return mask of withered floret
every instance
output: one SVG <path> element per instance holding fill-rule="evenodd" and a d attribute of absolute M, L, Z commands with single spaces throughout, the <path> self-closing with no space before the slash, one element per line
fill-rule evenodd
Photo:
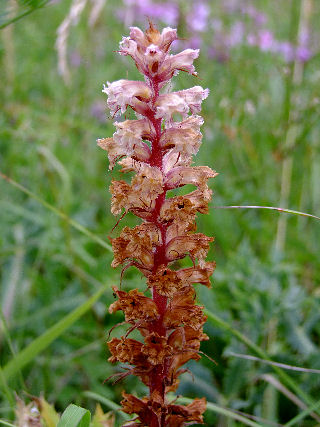
<path fill-rule="evenodd" d="M 119 290 L 115 287 L 113 287 L 113 291 L 118 297 L 117 301 L 110 305 L 109 310 L 110 313 L 113 313 L 119 310 L 123 311 L 125 315 L 125 320 L 130 323 L 134 322 L 134 321 L 143 319 L 148 321 L 157 319 L 159 316 L 158 312 L 157 307 L 153 300 L 147 297 L 136 289 L 130 290 L 127 294 L 127 292 Z"/>
<path fill-rule="evenodd" d="M 142 348 L 142 353 L 146 355 L 149 362 L 154 365 L 162 364 L 165 358 L 172 355 L 172 348 L 167 343 L 167 339 L 154 332 L 150 333 L 145 339 L 145 344 Z"/>
<path fill-rule="evenodd" d="M 185 286 L 182 280 L 178 276 L 176 272 L 164 266 L 161 266 L 156 273 L 148 276 L 148 285 L 152 288 L 154 287 L 159 294 L 168 297 L 172 297 Z"/>
<path fill-rule="evenodd" d="M 203 418 L 202 414 L 203 414 L 206 408 L 206 402 L 205 397 L 201 399 L 195 399 L 193 402 L 186 406 L 178 405 L 169 405 L 168 408 L 170 415 L 167 419 L 167 425 L 171 427 L 180 427 L 184 426 L 186 422 L 192 421 L 196 423 L 203 423 Z"/>
<path fill-rule="evenodd" d="M 108 346 L 112 356 L 108 359 L 111 363 L 115 363 L 117 361 L 121 362 L 135 365 L 139 365 L 144 364 L 146 357 L 141 353 L 142 343 L 136 340 L 122 337 L 121 339 L 116 338 L 112 338 L 112 340 L 108 342 Z"/>
<path fill-rule="evenodd" d="M 173 299 L 170 302 L 166 310 L 164 317 L 164 323 L 167 328 L 175 328 L 184 325 L 189 326 L 194 329 L 197 330 L 201 328 L 205 322 L 207 318 L 203 313 L 203 307 L 196 305 L 194 301 L 195 296 L 195 292 L 192 287 L 188 287 L 175 295 Z"/>
<path fill-rule="evenodd" d="M 197 259 L 201 268 L 205 265 L 205 259 L 207 255 L 209 248 L 209 243 L 213 241 L 213 238 L 207 236 L 201 233 L 194 234 L 190 234 L 186 235 L 178 236 L 169 241 L 166 249 L 166 253 L 168 260 L 173 261 L 182 258 L 186 255 L 190 255 L 193 260 Z"/>
<path fill-rule="evenodd" d="M 210 277 L 213 273 L 216 264 L 213 262 L 204 262 L 201 267 L 199 266 L 183 269 L 177 271 L 177 275 L 179 279 L 189 285 L 195 283 L 199 283 L 204 285 L 210 288 L 211 286 Z"/>
<path fill-rule="evenodd" d="M 116 267 L 128 260 L 136 260 L 143 266 L 150 269 L 153 265 L 154 255 L 153 248 L 156 246 L 161 244 L 161 235 L 158 229 L 154 224 L 148 223 L 144 223 L 132 229 L 125 227 L 118 238 L 112 239 L 112 246 L 114 254 L 114 259 L 112 263 L 112 267 Z"/>

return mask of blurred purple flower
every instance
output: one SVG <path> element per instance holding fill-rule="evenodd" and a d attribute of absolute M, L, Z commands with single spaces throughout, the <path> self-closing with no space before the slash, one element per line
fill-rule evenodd
<path fill-rule="evenodd" d="M 203 42 L 201 37 L 197 35 L 195 35 L 190 38 L 190 39 L 187 40 L 188 44 L 189 47 L 193 49 L 197 49 L 201 47 Z"/>
<path fill-rule="evenodd" d="M 236 21 L 231 28 L 230 31 L 227 42 L 228 47 L 232 47 L 242 43 L 243 41 L 244 36 L 245 32 L 245 27 L 243 22 L 241 21 Z"/>
<path fill-rule="evenodd" d="M 247 15 L 252 18 L 257 26 L 260 26 L 266 24 L 267 20 L 267 18 L 265 14 L 258 10 L 253 6 L 252 5 L 248 5 L 241 8 L 242 13 Z"/>
<path fill-rule="evenodd" d="M 294 60 L 295 58 L 295 50 L 293 46 L 290 42 L 284 41 L 286 42 L 276 42 L 274 45 L 273 51 L 276 53 L 277 53 L 281 54 L 286 62 L 290 62 Z"/>
<path fill-rule="evenodd" d="M 269 51 L 281 55 L 286 62 L 291 62 L 297 60 L 301 62 L 305 62 L 311 59 L 313 55 L 311 49 L 306 45 L 301 44 L 297 47 L 294 47 L 293 44 L 287 41 L 279 41 L 275 39 L 271 31 L 267 30 L 260 30 L 257 35 L 250 32 L 247 37 L 247 41 L 248 45 L 252 46 L 256 46 L 262 51 Z"/>
<path fill-rule="evenodd" d="M 230 54 L 228 50 L 229 49 L 223 49 L 223 47 L 222 46 L 218 47 L 214 46 L 211 46 L 208 50 L 208 56 L 213 59 L 215 59 L 219 62 L 223 63 L 228 61 L 230 58 Z"/>
<path fill-rule="evenodd" d="M 257 39 L 258 47 L 263 51 L 268 51 L 272 50 L 273 46 L 274 46 L 275 42 L 272 32 L 268 30 L 264 29 L 258 32 L 258 41 Z"/>
<path fill-rule="evenodd" d="M 135 21 L 145 21 L 146 17 L 152 19 L 159 20 L 163 22 L 168 25 L 177 25 L 178 20 L 179 16 L 179 9 L 177 5 L 171 2 L 155 3 L 151 0 L 124 0 L 124 4 L 127 10 L 123 11 L 121 15 L 125 14 L 124 18 L 126 21 L 129 14 L 131 24 Z"/>
<path fill-rule="evenodd" d="M 296 59 L 301 62 L 305 62 L 309 61 L 312 57 L 313 56 L 312 52 L 308 47 L 302 46 L 298 46 L 296 50 Z"/>
<path fill-rule="evenodd" d="M 303 62 L 309 61 L 313 54 L 310 48 L 309 32 L 305 31 L 300 35 L 298 46 L 294 46 L 288 41 L 278 41 L 270 29 L 266 28 L 267 16 L 248 1 L 225 0 L 221 3 L 226 14 L 235 14 L 234 18 L 245 15 L 251 19 L 235 20 L 228 32 L 222 19 L 218 18 L 210 18 L 210 0 L 197 0 L 197 2 L 190 2 L 191 5 L 185 18 L 189 34 L 188 47 L 196 49 L 203 46 L 203 33 L 208 30 L 213 32 L 213 40 L 211 46 L 208 46 L 208 55 L 223 63 L 230 58 L 230 49 L 241 44 L 245 44 L 256 47 L 262 51 L 281 55 L 286 62 L 297 60 Z M 125 8 L 117 11 L 118 16 L 128 25 L 143 21 L 147 18 L 164 23 L 165 25 L 174 26 L 178 25 L 179 20 L 184 17 L 179 8 L 180 2 L 176 0 L 167 1 L 145 0 L 123 0 Z M 184 49 L 185 40 L 177 40 L 173 49 Z M 77 64 L 76 57 L 74 61 Z"/>
<path fill-rule="evenodd" d="M 245 5 L 238 0 L 224 0 L 223 5 L 223 7 L 226 12 L 230 14 L 241 13 L 242 15 L 246 15 L 253 19 L 254 23 L 258 26 L 261 26 L 267 23 L 267 19 L 266 15 L 252 5 L 249 4 Z"/>
<path fill-rule="evenodd" d="M 228 37 L 227 37 L 220 31 L 221 32 L 216 32 L 214 36 L 213 43 L 208 50 L 208 54 L 210 58 L 216 59 L 219 62 L 223 62 L 221 63 L 228 61 L 230 57 L 230 49 L 227 44 L 228 44 Z"/>
<path fill-rule="evenodd" d="M 216 18 L 213 18 L 211 21 L 211 28 L 215 31 L 221 31 L 223 27 L 223 24 L 221 20 Z"/>
<path fill-rule="evenodd" d="M 75 68 L 79 68 L 83 61 L 81 56 L 79 52 L 75 50 L 73 50 L 70 54 L 70 65 Z"/>
<path fill-rule="evenodd" d="M 308 29 L 306 28 L 304 29 L 303 29 L 299 35 L 299 45 L 307 46 L 309 44 L 310 40 L 310 34 Z"/>
<path fill-rule="evenodd" d="M 207 2 L 202 1 L 200 2 L 194 2 L 193 6 L 188 14 L 186 19 L 187 23 L 189 26 L 191 31 L 202 32 L 206 30 L 208 25 L 208 19 L 210 15 L 210 8 Z"/>
<path fill-rule="evenodd" d="M 225 0 L 223 4 L 223 6 L 224 10 L 228 13 L 233 13 L 239 10 L 239 0 Z"/>
<path fill-rule="evenodd" d="M 313 55 L 311 49 L 309 48 L 310 40 L 310 35 L 308 29 L 305 29 L 300 33 L 299 38 L 299 42 L 298 46 L 296 50 L 296 59 L 301 62 L 305 62 L 309 61 L 312 57 Z"/>
<path fill-rule="evenodd" d="M 93 102 L 90 108 L 90 115 L 95 118 L 100 122 L 105 123 L 106 117 L 106 103 L 100 100 L 97 100 Z"/>
<path fill-rule="evenodd" d="M 255 34 L 251 33 L 250 32 L 247 36 L 247 43 L 249 46 L 253 46 L 257 44 L 257 38 Z"/>

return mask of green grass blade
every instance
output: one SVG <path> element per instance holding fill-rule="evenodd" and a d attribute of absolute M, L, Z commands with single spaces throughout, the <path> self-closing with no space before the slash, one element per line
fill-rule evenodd
<path fill-rule="evenodd" d="M 83 226 L 78 222 L 74 220 L 64 213 L 25 187 L 19 183 L 0 172 L 0 177 L 6 181 L 10 184 L 38 202 L 64 220 L 76 229 L 87 236 L 98 244 L 112 252 L 112 247 L 102 239 Z"/>
<path fill-rule="evenodd" d="M 320 370 L 318 369 L 312 369 L 295 366 L 282 363 L 274 362 L 257 357 L 249 355 L 236 353 L 230 351 L 225 355 L 229 356 L 232 356 L 247 360 L 250 360 L 260 362 L 268 365 L 272 365 L 277 366 L 283 369 L 299 372 L 309 373 L 320 374 Z"/>
<path fill-rule="evenodd" d="M 13 319 L 10 325 L 10 331 L 18 328 L 22 328 L 26 327 L 29 323 L 43 321 L 50 318 L 54 314 L 62 310 L 66 311 L 70 311 L 85 301 L 85 295 L 77 295 L 79 296 L 74 296 L 66 298 L 62 301 L 57 301 L 50 305 L 42 308 L 29 315 L 27 313 L 24 317 L 17 319 Z M 100 283 L 99 287 L 102 285 Z"/>
<path fill-rule="evenodd" d="M 320 217 L 314 215 L 299 211 L 288 209 L 278 207 L 262 206 L 256 206 L 248 205 L 240 206 L 233 205 L 231 206 L 213 206 L 214 209 L 258 209 L 273 210 L 281 213 L 285 213 L 295 215 L 313 218 L 314 219 L 320 220 Z"/>
<path fill-rule="evenodd" d="M 97 393 L 89 391 L 85 391 L 83 394 L 87 397 L 99 402 L 103 404 L 110 409 L 116 412 L 117 411 L 122 418 L 126 420 L 126 421 L 131 419 L 129 415 L 121 411 L 121 406 L 112 401 L 105 397 L 100 395 Z"/>
<path fill-rule="evenodd" d="M 92 307 L 92 306 L 102 295 L 109 285 L 104 285 L 93 295 L 86 301 L 50 328 L 43 334 L 37 338 L 29 345 L 17 354 L 15 358 L 14 358 L 4 366 L 3 371 L 4 378 L 7 380 L 18 372 L 22 368 L 33 360 L 39 353 L 45 349 L 68 328 L 73 324 Z"/>
<path fill-rule="evenodd" d="M 43 7 L 50 0 L 42 0 L 40 1 L 26 1 L 18 3 L 19 6 L 18 11 L 15 15 L 7 18 L 6 13 L 2 13 L 0 17 L 0 29 L 2 29 L 11 24 L 19 20 L 37 10 Z"/>
<path fill-rule="evenodd" d="M 11 338 L 7 323 L 1 307 L 0 308 L 0 317 L 4 334 L 8 344 L 8 346 L 13 357 L 13 359 L 16 355 L 13 344 Z M 17 375 L 20 383 L 21 390 L 27 391 L 26 385 L 25 385 L 21 370 L 20 369 Z M 6 380 L 3 375 L 2 368 L 0 368 L 1 374 L 1 380 L 2 384 L 6 384 Z M 15 405 L 15 398 L 14 400 L 14 407 Z"/>
<path fill-rule="evenodd" d="M 255 344 L 248 338 L 240 332 L 235 329 L 225 321 L 215 314 L 214 314 L 208 310 L 203 310 L 208 317 L 208 319 L 226 331 L 230 333 L 242 342 L 258 356 L 270 362 L 273 362 L 267 354 L 259 347 Z M 288 387 L 309 405 L 314 405 L 313 399 L 298 386 L 296 382 L 279 367 L 273 364 L 272 363 L 271 367 L 278 375 L 281 379 L 286 385 Z M 317 413 L 320 414 L 320 410 L 318 408 Z"/>
<path fill-rule="evenodd" d="M 6 397 L 10 405 L 12 412 L 14 412 L 15 404 L 15 400 L 12 392 L 7 383 L 3 373 L 2 367 L 0 365 L 0 388 L 1 388 L 3 393 Z"/>
<path fill-rule="evenodd" d="M 11 427 L 16 427 L 16 426 L 4 420 L 0 419 L 0 424 L 1 424 Z"/>
<path fill-rule="evenodd" d="M 320 400 L 313 405 L 309 407 L 293 418 L 282 427 L 290 427 L 298 423 L 299 422 L 311 413 L 320 408 Z"/>
<path fill-rule="evenodd" d="M 59 422 L 57 426 L 58 427 L 90 427 L 91 415 L 89 411 L 81 407 L 71 404 L 66 409 L 63 413 Z"/>
<path fill-rule="evenodd" d="M 207 410 L 212 411 L 219 414 L 233 419 L 241 422 L 246 425 L 253 427 L 262 427 L 262 425 L 255 422 L 231 410 L 210 402 L 207 402 Z M 186 398 L 182 398 L 182 397 L 177 400 L 178 403 L 187 404 L 191 403 L 194 401 L 192 399 Z"/>

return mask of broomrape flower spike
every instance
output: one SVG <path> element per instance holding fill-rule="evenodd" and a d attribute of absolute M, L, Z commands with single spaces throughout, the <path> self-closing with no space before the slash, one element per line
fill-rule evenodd
<path fill-rule="evenodd" d="M 208 179 L 217 176 L 208 166 L 192 167 L 192 156 L 198 152 L 202 136 L 200 130 L 203 120 L 199 115 L 202 101 L 208 96 L 210 90 L 197 86 L 189 89 L 168 93 L 160 92 L 180 70 L 196 76 L 193 60 L 199 56 L 199 50 L 187 49 L 176 55 L 169 54 L 171 43 L 177 39 L 177 30 L 165 27 L 161 33 L 150 23 L 145 33 L 136 27 L 130 28 L 130 36 L 124 38 L 120 44 L 119 55 L 130 56 L 144 77 L 144 81 L 119 80 L 105 85 L 103 90 L 108 96 L 107 104 L 113 116 L 125 113 L 129 106 L 136 112 L 137 120 L 115 121 L 116 131 L 112 138 L 98 139 L 98 146 L 107 151 L 111 169 L 117 161 L 121 166 L 121 172 L 135 172 L 130 184 L 123 180 L 112 182 L 110 189 L 112 194 L 111 211 L 114 215 L 125 214 L 130 211 L 141 219 L 141 223 L 132 229 L 125 227 L 117 238 L 111 239 L 114 254 L 113 267 L 123 265 L 123 271 L 130 266 L 136 267 L 146 277 L 147 293 L 134 289 L 127 292 L 114 287 L 115 302 L 108 308 L 111 314 L 121 309 L 129 326 L 126 336 L 111 339 L 108 343 L 112 363 L 119 362 L 127 364 L 125 372 L 114 375 L 119 380 L 130 374 L 137 376 L 149 389 L 149 395 L 141 399 L 123 392 L 122 411 L 137 416 L 124 426 L 177 427 L 202 422 L 206 405 L 205 398 L 197 399 L 187 406 L 170 403 L 165 395 L 177 389 L 180 375 L 188 371 L 182 366 L 190 360 L 200 360 L 200 342 L 209 339 L 202 329 L 207 317 L 203 313 L 203 307 L 196 304 L 193 284 L 198 283 L 210 287 L 210 277 L 214 271 L 215 263 L 206 261 L 209 245 L 214 239 L 197 232 L 195 220 L 197 213 L 208 213 L 208 206 L 212 193 L 207 184 Z M 197 188 L 190 193 L 169 198 L 166 191 L 181 187 L 190 183 Z M 193 267 L 178 269 L 173 267 L 174 262 L 188 256 L 192 261 Z M 141 341 L 127 337 L 135 328 L 142 336 Z"/>

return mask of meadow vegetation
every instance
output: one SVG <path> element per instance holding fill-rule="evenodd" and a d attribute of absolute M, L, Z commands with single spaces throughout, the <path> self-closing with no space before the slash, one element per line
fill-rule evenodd
<path fill-rule="evenodd" d="M 244 11 L 226 9 L 223 0 L 205 3 L 211 7 L 206 26 L 201 32 L 200 56 L 196 63 L 198 78 L 187 75 L 175 77 L 174 91 L 200 84 L 211 91 L 202 109 L 204 139 L 194 165 L 208 165 L 220 174 L 209 184 L 214 192 L 209 214 L 197 218 L 198 231 L 216 238 L 208 256 L 218 264 L 212 279 L 212 289 L 197 286 L 198 299 L 206 307 L 208 318 L 205 331 L 211 339 L 202 343 L 201 350 L 211 357 L 189 365 L 194 377 L 184 373 L 177 393 L 192 398 L 204 395 L 210 403 L 205 418 L 207 425 L 231 426 L 244 425 L 223 408 L 250 416 L 252 425 L 283 425 L 316 426 L 320 421 L 320 268 L 319 251 L 320 223 L 317 219 L 260 209 L 217 209 L 223 206 L 238 205 L 279 206 L 320 216 L 320 105 L 319 84 L 320 78 L 319 33 L 320 5 L 317 0 L 261 0 L 251 3 L 267 20 L 261 23 Z M 67 83 L 57 71 L 56 32 L 69 10 L 71 1 L 52 1 L 9 26 L 2 28 L 0 35 L 0 173 L 0 228 L 1 309 L 0 346 L 0 419 L 12 421 L 16 394 L 24 400 L 41 394 L 61 412 L 71 403 L 93 410 L 98 400 L 107 412 L 112 402 L 119 403 L 123 388 L 142 397 L 146 388 L 132 376 L 115 385 L 103 381 L 118 369 L 107 362 L 106 338 L 111 327 L 124 319 L 121 313 L 110 315 L 107 308 L 114 301 L 111 285 L 119 285 L 120 268 L 115 270 L 110 267 L 112 259 L 108 236 L 116 237 L 125 225 L 134 227 L 136 218 L 129 213 L 112 232 L 116 220 L 110 213 L 109 183 L 120 176 L 118 167 L 109 173 L 105 153 L 96 147 L 96 139 L 114 134 L 113 120 L 108 115 L 105 96 L 101 92 L 103 83 L 124 78 L 141 79 L 131 62 L 115 53 L 122 36 L 128 34 L 128 24 L 147 26 L 147 16 L 125 15 L 126 3 L 107 0 L 93 25 L 88 24 L 92 5 L 88 2 L 75 26 L 71 26 L 67 46 L 70 77 Z M 310 54 L 287 57 L 268 45 L 251 40 L 243 32 L 241 42 L 231 43 L 229 38 L 217 44 L 217 28 L 210 24 L 215 19 L 221 21 L 219 37 L 229 35 L 234 23 L 242 21 L 247 33 L 255 25 L 267 27 L 274 40 L 286 41 L 297 47 L 303 25 L 310 31 Z M 192 24 L 185 18 L 193 2 L 175 2 L 180 14 L 177 23 L 180 37 L 192 39 Z M 125 272 L 122 283 L 124 290 L 146 287 L 140 273 L 133 268 Z M 273 365 L 271 361 L 305 369 L 290 369 Z M 151 17 L 161 27 L 173 23 Z M 119 337 L 125 333 L 125 326 L 111 333 Z M 11 7 L 14 2 L 4 1 L 4 7 Z M 7 18 L 2 12 L 0 26 Z M 306 410 L 304 417 L 293 419 Z M 117 426 L 122 419 L 117 412 Z"/>

